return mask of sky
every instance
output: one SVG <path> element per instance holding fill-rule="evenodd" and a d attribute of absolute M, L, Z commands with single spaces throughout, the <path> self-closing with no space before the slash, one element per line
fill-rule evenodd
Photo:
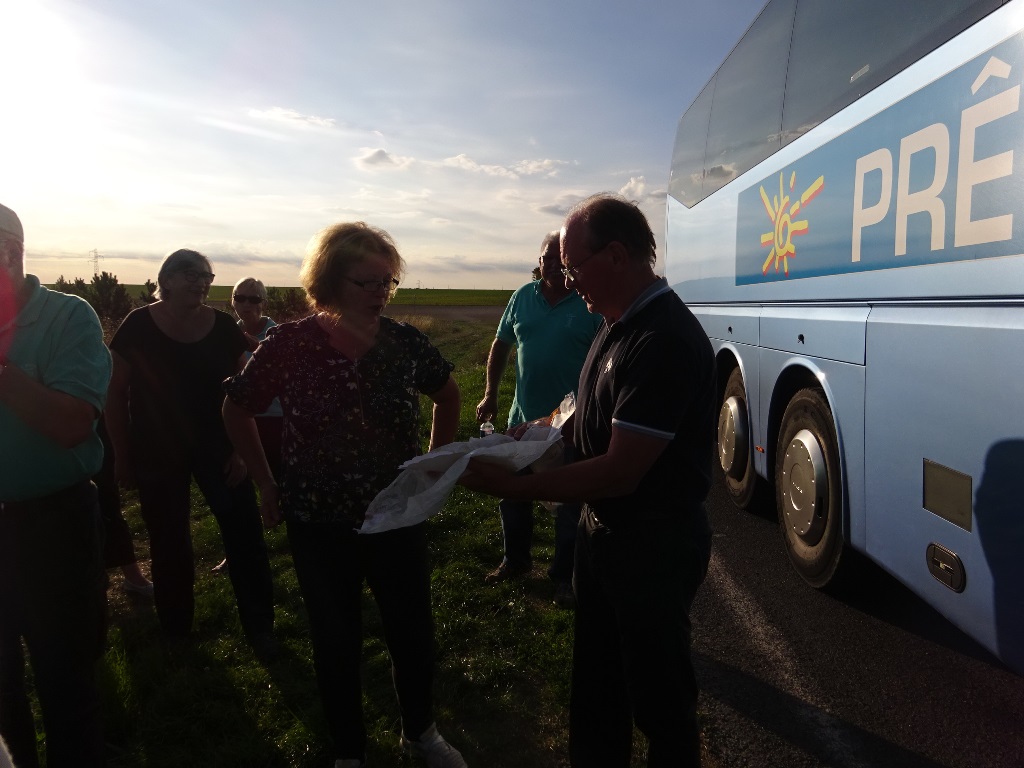
<path fill-rule="evenodd" d="M 155 277 L 164 255 L 182 247 L 197 249 L 212 260 L 218 286 L 252 275 L 269 285 L 294 286 L 306 245 L 315 232 L 335 222 L 362 220 L 390 232 L 406 262 L 405 286 L 428 288 L 515 288 L 529 280 L 545 233 L 560 227 L 567 209 L 593 192 L 618 192 L 639 203 L 662 246 L 669 165 L 678 119 L 759 12 L 764 0 L 516 0 L 88 0 L 14 0 L 0 4 L 0 201 L 20 214 L 26 234 L 26 269 L 48 283 L 60 276 L 90 279 L 97 267 L 132 285 Z"/>

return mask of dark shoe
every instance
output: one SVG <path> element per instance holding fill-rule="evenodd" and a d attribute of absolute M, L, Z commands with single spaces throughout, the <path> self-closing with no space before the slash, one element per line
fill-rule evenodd
<path fill-rule="evenodd" d="M 509 565 L 507 561 L 503 561 L 497 568 L 485 577 L 485 583 L 490 584 L 497 584 L 523 575 L 530 572 L 530 566 L 516 567 Z"/>
<path fill-rule="evenodd" d="M 126 578 L 124 579 L 122 588 L 125 593 L 131 595 L 137 595 L 152 600 L 154 596 L 154 590 L 153 583 L 147 580 L 146 582 L 141 584 L 130 581 Z"/>
<path fill-rule="evenodd" d="M 558 584 L 553 600 L 555 604 L 564 609 L 572 610 L 576 608 L 576 600 L 571 581 L 563 581 Z"/>

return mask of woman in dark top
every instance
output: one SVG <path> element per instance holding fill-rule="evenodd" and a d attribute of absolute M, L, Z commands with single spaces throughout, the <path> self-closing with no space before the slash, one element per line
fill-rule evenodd
<path fill-rule="evenodd" d="M 110 342 L 114 371 L 108 397 L 106 422 L 115 450 L 115 472 L 122 487 L 138 487 L 142 514 L 149 532 L 156 608 L 165 635 L 182 638 L 191 632 L 194 614 L 194 568 L 190 524 L 190 487 L 194 477 L 220 527 L 243 630 L 261 659 L 274 653 L 271 573 L 252 482 L 226 434 L 220 413 L 223 396 L 220 382 L 240 369 L 249 344 L 231 316 L 203 304 L 214 277 L 209 260 L 195 251 L 178 250 L 166 258 L 158 274 L 159 301 L 129 313 Z"/>
<path fill-rule="evenodd" d="M 452 367 L 417 329 L 381 316 L 404 269 L 402 260 L 388 234 L 360 222 L 329 227 L 310 242 L 300 277 L 317 315 L 276 327 L 254 352 L 242 373 L 225 383 L 224 419 L 231 437 L 261 490 L 261 511 L 268 526 L 285 519 L 297 576 L 309 619 L 317 682 L 337 756 L 336 768 L 358 768 L 364 764 L 366 742 L 360 677 L 362 584 L 367 581 L 379 607 L 402 717 L 401 743 L 405 751 L 423 756 L 431 767 L 464 768 L 463 758 L 437 733 L 432 710 L 434 642 L 425 523 L 376 534 L 358 534 L 368 504 L 399 474 L 399 465 L 419 453 L 419 394 L 425 394 L 434 401 L 430 447 L 445 445 L 456 436 L 460 392 L 450 374 Z M 285 412 L 280 477 L 271 474 L 253 420 L 277 396 Z"/>

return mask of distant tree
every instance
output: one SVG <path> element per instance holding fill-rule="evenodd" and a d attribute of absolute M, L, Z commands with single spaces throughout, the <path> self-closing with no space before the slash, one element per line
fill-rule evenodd
<path fill-rule="evenodd" d="M 532 271 L 532 280 L 539 280 L 542 278 L 541 271 L 539 266 L 535 266 Z"/>
<path fill-rule="evenodd" d="M 145 282 L 143 290 L 139 292 L 137 302 L 143 305 L 153 303 L 157 300 L 155 294 L 158 285 L 152 281 L 148 279 Z"/>
<path fill-rule="evenodd" d="M 80 296 L 90 304 L 100 318 L 110 324 L 118 324 L 133 309 L 134 304 L 125 286 L 119 283 L 116 276 L 105 271 L 99 275 L 95 275 L 89 285 L 81 278 L 76 278 L 70 283 L 61 275 L 54 285 L 55 290 L 65 293 Z"/>
<path fill-rule="evenodd" d="M 100 275 L 94 275 L 90 288 L 91 298 L 86 296 L 100 317 L 118 321 L 123 318 L 134 308 L 134 304 L 125 286 L 119 283 L 117 277 L 103 270 Z"/>
<path fill-rule="evenodd" d="M 310 309 L 304 291 L 297 288 L 287 288 L 269 287 L 267 291 L 267 300 L 264 307 L 266 314 L 278 322 L 293 320 L 309 315 Z"/>
<path fill-rule="evenodd" d="M 89 301 L 89 287 L 82 278 L 76 278 L 70 283 L 61 275 L 57 280 L 54 285 L 55 290 L 64 293 L 78 296 Z"/>

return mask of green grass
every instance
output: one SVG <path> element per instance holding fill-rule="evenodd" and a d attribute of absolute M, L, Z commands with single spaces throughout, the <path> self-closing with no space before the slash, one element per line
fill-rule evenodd
<path fill-rule="evenodd" d="M 394 305 L 465 306 L 505 306 L 513 291 L 509 290 L 461 289 L 433 289 L 411 288 L 402 286 L 390 302 Z M 215 302 L 230 302 L 232 286 L 215 285 L 210 288 L 207 300 Z M 126 288 L 130 296 L 137 297 L 144 289 L 144 285 L 126 284 Z"/>
<path fill-rule="evenodd" d="M 285 652 L 266 669 L 257 663 L 243 639 L 228 578 L 209 571 L 223 556 L 217 528 L 199 493 L 193 492 L 193 516 L 196 563 L 197 641 L 188 647 L 164 647 L 151 603 L 123 598 L 119 573 L 112 574 L 113 611 L 107 652 L 100 667 L 105 726 L 112 767 L 147 766 L 277 766 L 329 768 L 333 758 L 314 683 L 306 620 L 282 528 L 267 533 L 274 574 L 278 635 Z M 438 726 L 476 768 L 567 766 L 567 712 L 573 614 L 551 605 L 554 586 L 544 574 L 553 554 L 553 519 L 538 506 L 534 548 L 535 570 L 527 579 L 490 587 L 482 579 L 501 559 L 501 535 L 495 500 L 459 488 L 429 526 L 433 562 L 432 589 L 439 655 L 435 685 Z M 397 745 L 400 726 L 382 634 L 371 595 L 364 593 L 364 702 L 370 738 L 369 760 L 377 768 L 417 765 L 401 756 Z M 454 374 L 463 394 L 459 440 L 476 434 L 475 405 L 482 396 L 486 355 L 493 337 L 493 325 L 410 317 L 457 366 Z M 140 561 L 149 558 L 145 533 L 134 498 L 128 497 L 125 514 L 134 531 Z M 511 366 L 500 391 L 502 405 L 510 403 L 513 384 Z"/>
<path fill-rule="evenodd" d="M 407 288 L 402 286 L 391 300 L 391 305 L 464 306 L 505 306 L 514 291 L 506 290 L 446 289 L 429 289 Z"/>

